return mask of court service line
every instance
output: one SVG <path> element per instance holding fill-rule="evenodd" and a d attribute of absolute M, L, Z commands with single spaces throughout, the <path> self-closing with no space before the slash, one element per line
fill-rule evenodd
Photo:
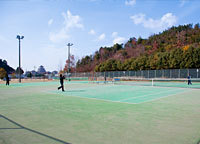
<path fill-rule="evenodd" d="M 67 93 L 61 93 L 63 92 L 57 93 L 56 91 L 54 92 L 55 91 L 52 92 L 46 91 L 46 93 L 53 94 L 59 94 L 64 96 L 73 97 L 77 97 L 83 99 L 95 100 L 107 102 L 118 103 L 120 103 L 125 104 L 123 103 L 128 104 L 140 104 L 144 102 L 135 103 L 133 102 L 116 101 L 103 99 L 91 97 L 86 97 L 74 95 L 69 95 L 71 94 L 67 95 L 65 94 Z M 164 98 L 172 95 L 168 95 L 168 96 L 161 97 L 159 98 L 155 98 L 155 100 L 162 98 Z M 149 96 L 147 95 L 143 96 L 141 96 L 144 97 Z M 147 100 L 149 101 L 145 101 L 148 102 L 152 100 Z M 150 94 L 148 95 L 152 95 L 154 94 Z M 137 97 L 137 98 L 141 98 L 141 97 Z M 175 95 L 177 94 L 172 94 Z"/>
<path fill-rule="evenodd" d="M 192 91 L 194 90 L 187 90 L 179 93 L 168 95 L 169 96 L 159 97 L 151 100 L 143 101 L 145 102 L 135 103 L 136 104 L 141 104 L 149 102 L 151 102 L 165 98 L 172 96 L 179 95 L 177 94 L 181 94 Z"/>
<path fill-rule="evenodd" d="M 125 99 L 120 100 L 120 101 L 124 101 L 128 100 L 141 98 L 143 97 L 147 97 L 151 95 L 166 94 L 164 93 L 168 92 L 171 92 L 175 91 L 176 92 L 178 90 L 167 90 L 167 91 L 156 93 L 154 94 L 154 93 L 140 96 L 136 97 L 133 97 Z"/>
<path fill-rule="evenodd" d="M 103 99 L 97 98 L 92 98 L 80 96 L 74 95 L 65 95 L 65 93 L 57 93 L 51 92 L 47 92 L 45 93 L 54 94 L 58 94 L 69 97 L 75 97 L 83 99 L 95 100 L 107 102 L 118 103 L 122 103 L 122 104 L 126 103 L 127 104 L 136 104 L 138 103 L 133 103 L 125 102 L 115 101 Z"/>
<path fill-rule="evenodd" d="M 185 91 L 183 92 L 174 94 L 162 97 L 153 99 L 154 100 L 146 100 L 148 101 L 133 103 L 135 102 L 127 102 L 115 101 L 103 99 L 95 98 L 91 98 L 79 96 L 73 95 L 67 95 L 68 96 L 66 97 L 75 97 L 83 99 L 95 100 L 99 101 L 110 102 L 114 103 L 129 104 L 133 104 L 131 105 L 136 104 L 140 104 L 144 103 L 158 100 L 164 98 L 171 96 L 177 95 L 178 94 L 185 93 Z M 66 96 L 63 93 L 60 93 L 61 95 Z M 56 94 L 55 92 L 54 94 Z"/>

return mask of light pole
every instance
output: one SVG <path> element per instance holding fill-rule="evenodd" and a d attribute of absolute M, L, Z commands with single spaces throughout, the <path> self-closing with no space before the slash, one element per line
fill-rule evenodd
<path fill-rule="evenodd" d="M 74 45 L 71 43 L 69 43 L 67 44 L 68 48 L 68 76 L 71 77 L 69 76 L 70 70 L 70 46 Z M 69 78 L 69 80 L 70 80 L 70 79 Z"/>
<path fill-rule="evenodd" d="M 22 38 L 23 40 L 24 36 L 17 35 L 17 37 L 16 37 L 19 41 L 19 81 L 21 84 L 21 59 L 20 48 L 20 43 Z"/>
<path fill-rule="evenodd" d="M 74 45 L 72 43 L 68 43 L 67 45 L 68 47 L 68 74 L 70 71 L 70 46 Z"/>

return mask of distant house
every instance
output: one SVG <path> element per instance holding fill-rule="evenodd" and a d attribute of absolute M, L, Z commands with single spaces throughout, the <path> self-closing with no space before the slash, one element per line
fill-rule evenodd
<path fill-rule="evenodd" d="M 38 69 L 37 73 L 38 71 L 38 74 L 45 74 L 46 72 L 45 68 L 41 65 Z"/>

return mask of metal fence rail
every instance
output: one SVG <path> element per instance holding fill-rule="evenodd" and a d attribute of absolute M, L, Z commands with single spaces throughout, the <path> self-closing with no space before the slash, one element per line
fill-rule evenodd
<path fill-rule="evenodd" d="M 144 78 L 187 78 L 188 74 L 192 77 L 190 78 L 200 78 L 200 73 L 199 75 L 200 69 L 165 69 L 163 70 L 149 70 L 131 71 L 118 71 L 100 72 L 94 72 L 76 73 L 71 73 L 70 77 L 106 77 L 104 76 L 112 78 L 115 77 L 127 77 Z"/>

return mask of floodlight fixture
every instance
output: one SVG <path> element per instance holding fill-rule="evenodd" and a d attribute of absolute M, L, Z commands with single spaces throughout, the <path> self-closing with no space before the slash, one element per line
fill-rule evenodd
<path fill-rule="evenodd" d="M 74 44 L 72 43 L 68 43 L 67 46 L 72 46 Z"/>
<path fill-rule="evenodd" d="M 20 39 L 20 36 L 18 34 L 16 38 L 19 39 Z"/>
<path fill-rule="evenodd" d="M 17 35 L 16 39 L 17 38 L 19 40 L 24 38 L 24 36 Z"/>

